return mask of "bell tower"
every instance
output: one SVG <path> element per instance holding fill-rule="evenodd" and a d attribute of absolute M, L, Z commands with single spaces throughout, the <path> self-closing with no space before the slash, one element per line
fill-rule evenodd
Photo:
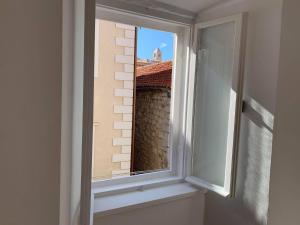
<path fill-rule="evenodd" d="M 153 61 L 160 62 L 162 61 L 162 53 L 160 49 L 158 48 L 156 48 L 153 52 Z"/>

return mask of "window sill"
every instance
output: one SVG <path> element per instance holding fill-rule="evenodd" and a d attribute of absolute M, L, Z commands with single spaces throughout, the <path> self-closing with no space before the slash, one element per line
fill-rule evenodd
<path fill-rule="evenodd" d="M 130 182 L 126 182 L 119 184 L 114 184 L 102 186 L 93 185 L 92 190 L 93 195 L 94 193 L 95 198 L 97 197 L 101 197 L 113 195 L 130 192 L 143 190 L 153 188 L 169 185 L 176 184 L 184 182 L 183 178 L 175 176 L 169 176 L 167 177 L 159 178 L 140 181 Z"/>
<path fill-rule="evenodd" d="M 197 188 L 188 183 L 177 183 L 175 184 L 171 184 L 158 187 L 154 187 L 146 189 L 142 189 L 126 192 L 121 192 L 114 194 L 106 195 L 98 195 L 95 191 L 94 194 L 93 207 L 94 217 L 100 217 L 120 213 L 125 211 L 129 211 L 134 209 L 146 207 L 163 203 L 180 199 L 190 197 L 195 194 L 201 192 L 204 194 L 207 192 L 205 190 Z"/>

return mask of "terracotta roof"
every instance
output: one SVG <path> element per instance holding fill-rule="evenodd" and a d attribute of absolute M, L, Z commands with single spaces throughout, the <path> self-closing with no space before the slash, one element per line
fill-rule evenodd
<path fill-rule="evenodd" d="M 158 62 L 156 62 L 143 60 L 139 60 L 139 58 L 136 62 L 136 65 L 137 67 L 141 67 L 154 64 Z"/>
<path fill-rule="evenodd" d="M 167 88 L 171 88 L 172 74 L 172 61 L 165 61 L 167 62 L 158 63 L 150 65 L 139 67 L 137 68 L 136 79 L 136 84 L 137 88 Z"/>

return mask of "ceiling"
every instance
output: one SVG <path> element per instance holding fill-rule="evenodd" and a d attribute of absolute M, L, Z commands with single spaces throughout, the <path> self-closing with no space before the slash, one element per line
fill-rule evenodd
<path fill-rule="evenodd" d="M 133 11 L 137 13 L 141 13 L 163 18 L 170 19 L 175 21 L 179 21 L 187 23 L 191 23 L 197 14 L 199 12 L 204 9 L 220 4 L 228 2 L 234 0 L 96 0 L 98 6 L 99 5 L 119 9 L 127 11 Z"/>
<path fill-rule="evenodd" d="M 175 6 L 182 9 L 191 11 L 192 12 L 196 13 L 204 9 L 219 3 L 222 3 L 227 1 L 229 0 L 159 0 L 159 2 Z M 146 0 L 147 1 L 151 2 L 152 1 Z"/>

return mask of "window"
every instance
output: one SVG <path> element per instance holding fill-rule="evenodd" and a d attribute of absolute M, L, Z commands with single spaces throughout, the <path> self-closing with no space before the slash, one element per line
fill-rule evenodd
<path fill-rule="evenodd" d="M 182 132 L 184 125 L 182 121 L 185 113 L 181 106 L 185 103 L 185 94 L 186 74 L 188 61 L 188 50 L 190 26 L 125 14 L 111 10 L 97 7 L 96 16 L 95 39 L 95 59 L 99 59 L 95 66 L 94 86 L 93 153 L 93 185 L 99 187 L 109 185 L 153 179 L 168 178 L 181 179 L 183 171 L 182 166 L 184 139 Z M 139 50 L 151 49 L 151 57 L 145 57 L 139 55 Z M 154 37 L 157 43 L 153 45 Z"/>
<path fill-rule="evenodd" d="M 240 58 L 242 48 L 242 27 L 244 16 L 238 15 L 198 24 L 193 26 L 169 22 L 97 7 L 96 15 L 98 30 L 100 26 L 100 32 L 96 32 L 100 41 L 98 48 L 101 48 L 101 40 L 107 46 L 111 44 L 116 44 L 124 48 L 116 48 L 108 47 L 109 52 L 104 54 L 100 52 L 98 56 L 100 63 L 95 71 L 99 72 L 102 76 L 95 75 L 94 84 L 104 86 L 95 90 L 94 97 L 95 107 L 97 107 L 97 98 L 105 96 L 111 106 L 110 110 L 117 113 L 116 119 L 120 120 L 110 125 L 116 128 L 113 135 L 120 136 L 107 142 L 94 138 L 94 146 L 99 145 L 109 145 L 118 146 L 115 156 L 108 156 L 109 160 L 117 162 L 120 167 L 102 177 L 93 173 L 94 179 L 93 184 L 94 188 L 109 187 L 125 184 L 146 181 L 150 183 L 156 179 L 183 180 L 216 192 L 224 196 L 231 196 L 234 192 L 235 172 L 242 100 L 242 64 Z M 164 96 L 170 98 L 169 106 L 166 110 L 168 119 L 165 139 L 169 143 L 167 151 L 166 163 L 151 167 L 142 160 L 141 149 L 137 154 L 133 145 L 142 145 L 136 139 L 152 124 L 140 122 L 145 118 L 144 112 L 136 111 L 144 108 L 143 104 L 147 101 L 154 105 L 153 99 L 158 90 L 149 84 L 149 77 L 143 76 L 152 72 L 147 70 L 152 66 L 139 67 L 138 63 L 153 64 L 149 61 L 137 60 L 138 40 L 140 30 L 172 33 L 173 53 L 171 69 L 172 73 L 169 91 Z M 123 98 L 109 99 L 106 88 L 109 81 L 100 80 L 106 72 L 101 72 L 103 68 L 111 69 L 110 63 L 101 62 L 101 59 L 115 59 L 117 71 L 112 71 L 113 76 L 108 79 L 116 79 L 120 81 L 111 93 Z M 103 124 L 95 119 L 97 116 L 94 112 L 94 137 L 100 129 Z M 108 32 L 101 32 L 101 28 L 106 27 L 115 34 L 114 39 L 107 37 Z M 153 53 L 153 60 L 161 60 L 161 51 L 157 48 Z M 190 30 L 194 30 L 194 42 L 190 43 Z M 105 155 L 94 155 L 94 167 L 98 159 Z M 102 129 L 100 137 L 110 131 L 106 129 Z M 108 168 L 108 164 L 103 164 L 104 169 Z M 150 89 L 152 98 L 147 95 Z M 163 73 L 155 73 L 163 77 Z M 103 146 L 103 151 L 109 150 Z M 163 132 L 157 135 L 164 136 Z M 118 38 L 119 34 L 124 36 Z"/>
<path fill-rule="evenodd" d="M 174 33 L 105 20 L 96 19 L 95 28 L 95 72 L 94 87 L 93 154 L 94 158 L 93 169 L 93 180 L 101 180 L 125 177 L 148 173 L 169 170 L 172 157 L 169 146 L 170 134 L 170 108 L 172 96 L 172 81 L 174 42 L 176 37 Z"/>

